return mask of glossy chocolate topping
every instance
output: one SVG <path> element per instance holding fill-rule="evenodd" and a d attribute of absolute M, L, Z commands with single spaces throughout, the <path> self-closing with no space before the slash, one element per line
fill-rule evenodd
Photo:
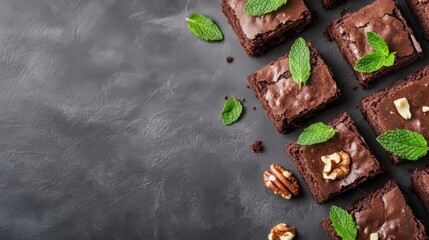
<path fill-rule="evenodd" d="M 365 34 L 367 31 L 371 31 L 381 35 L 383 39 L 388 45 L 391 51 L 396 53 L 397 57 L 402 57 L 410 55 L 416 51 L 421 52 L 420 46 L 413 36 L 404 30 L 405 26 L 397 17 L 394 10 L 396 6 L 394 0 L 376 0 L 374 3 L 367 6 L 345 18 L 342 25 L 340 25 L 339 30 L 344 39 L 348 41 L 350 50 L 354 53 L 356 61 L 366 54 L 374 50 L 368 45 Z"/>
<path fill-rule="evenodd" d="M 336 95 L 337 87 L 331 75 L 327 66 L 323 64 L 321 59 L 316 60 L 316 64 L 312 66 L 312 74 L 310 78 L 300 91 L 298 89 L 298 84 L 293 81 L 289 69 L 289 62 L 287 57 L 284 57 L 258 71 L 256 78 L 258 82 L 267 82 L 267 90 L 265 94 L 265 98 L 268 102 L 269 106 L 272 110 L 273 115 L 280 118 L 284 115 L 288 119 L 295 117 L 305 110 L 316 108 L 329 99 Z"/>
<path fill-rule="evenodd" d="M 303 13 L 309 10 L 308 9 L 303 0 L 288 0 L 286 4 L 275 12 L 263 15 L 259 17 L 254 17 L 244 12 L 244 8 L 248 0 L 229 0 L 229 4 L 232 9 L 234 9 L 236 17 L 239 21 L 245 35 L 250 39 L 254 39 L 258 34 L 262 34 L 273 30 L 279 25 L 285 23 L 289 21 L 295 21 L 304 18 Z"/>
<path fill-rule="evenodd" d="M 394 129 L 408 129 L 422 133 L 426 139 L 429 139 L 429 112 L 424 113 L 422 110 L 422 106 L 429 106 L 429 76 L 425 76 L 419 80 L 410 82 L 390 93 L 390 95 L 384 98 L 377 104 L 376 109 L 378 116 L 374 121 L 376 121 L 383 132 Z M 407 98 L 410 105 L 410 109 L 412 116 L 411 120 L 406 120 L 399 115 L 393 101 L 403 97 Z"/>
<path fill-rule="evenodd" d="M 343 122 L 334 127 L 337 132 L 333 138 L 324 143 L 303 147 L 302 154 L 304 168 L 309 170 L 305 171 L 312 176 L 312 182 L 321 190 L 319 193 L 323 198 L 326 197 L 333 192 L 339 191 L 343 186 L 347 186 L 354 183 L 359 178 L 366 177 L 368 174 L 378 163 L 372 156 L 368 149 L 364 146 L 363 141 L 357 133 L 350 130 Z M 341 151 L 345 151 L 351 156 L 351 170 L 348 176 L 342 179 L 336 180 L 327 180 L 323 178 L 323 172 L 324 164 L 321 160 L 321 157 L 325 155 L 329 155 Z"/>
<path fill-rule="evenodd" d="M 416 222 L 412 212 L 408 206 L 399 188 L 396 186 L 386 193 L 381 195 L 377 195 L 368 202 L 369 208 L 354 213 L 355 218 L 358 231 L 358 239 L 370 239 L 370 233 L 378 233 L 379 239 L 422 239 L 416 237 L 421 235 L 420 229 Z"/>

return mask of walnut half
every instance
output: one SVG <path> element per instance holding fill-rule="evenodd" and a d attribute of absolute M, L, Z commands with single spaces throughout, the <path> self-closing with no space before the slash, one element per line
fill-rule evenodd
<path fill-rule="evenodd" d="M 270 233 L 268 237 L 269 240 L 291 240 L 295 237 L 296 233 L 296 231 L 294 227 L 289 226 L 285 225 L 287 224 L 282 223 L 278 224 L 272 228 Z"/>
<path fill-rule="evenodd" d="M 337 152 L 330 155 L 322 156 L 321 159 L 324 163 L 325 165 L 323 171 L 323 177 L 326 179 L 333 180 L 337 180 L 346 177 L 350 172 L 350 163 L 351 161 L 350 156 L 347 152 L 341 151 Z"/>

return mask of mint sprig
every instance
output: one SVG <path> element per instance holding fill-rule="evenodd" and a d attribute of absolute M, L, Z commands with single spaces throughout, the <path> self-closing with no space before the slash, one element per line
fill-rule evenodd
<path fill-rule="evenodd" d="M 288 0 L 249 0 L 245 6 L 244 8 L 244 12 L 253 16 L 261 16 L 265 14 L 270 13 L 275 11 L 288 2 L 286 1 Z"/>
<path fill-rule="evenodd" d="M 336 132 L 334 128 L 332 127 L 319 122 L 311 125 L 303 131 L 303 132 L 299 137 L 297 143 L 300 145 L 312 145 L 322 143 L 327 141 L 333 137 L 335 137 L 334 136 Z"/>
<path fill-rule="evenodd" d="M 354 69 L 359 72 L 366 73 L 371 73 L 376 71 L 384 67 L 388 67 L 394 65 L 395 56 L 395 52 L 391 53 L 387 45 L 384 41 L 381 36 L 373 32 L 366 32 L 366 36 L 368 43 L 373 49 L 374 51 L 365 55 L 356 62 Z"/>
<path fill-rule="evenodd" d="M 357 230 L 356 225 L 351 214 L 350 214 L 345 210 L 341 208 L 336 206 L 332 206 L 329 214 L 331 219 L 332 225 L 332 226 L 340 237 L 344 240 L 356 240 L 357 236 Z"/>
<path fill-rule="evenodd" d="M 190 16 L 186 18 L 187 25 L 190 31 L 196 36 L 206 41 L 219 41 L 223 40 L 223 34 L 219 27 L 209 18 L 201 14 L 197 14 L 195 13 Z"/>
<path fill-rule="evenodd" d="M 224 104 L 223 109 L 221 115 L 221 119 L 224 125 L 226 126 L 231 124 L 237 121 L 240 117 L 242 113 L 243 109 L 242 105 L 240 101 L 234 98 L 229 98 Z"/>
<path fill-rule="evenodd" d="M 298 83 L 299 87 L 298 87 L 300 91 L 303 83 L 304 85 L 308 80 L 310 78 L 311 72 L 310 51 L 308 46 L 304 39 L 300 36 L 293 44 L 290 51 L 289 56 L 289 68 L 292 75 L 292 78 L 294 82 Z"/>
<path fill-rule="evenodd" d="M 396 155 L 402 159 L 414 161 L 426 156 L 428 149 L 427 141 L 422 134 L 404 129 L 397 129 L 388 131 L 377 137 L 377 141 L 388 151 Z"/>

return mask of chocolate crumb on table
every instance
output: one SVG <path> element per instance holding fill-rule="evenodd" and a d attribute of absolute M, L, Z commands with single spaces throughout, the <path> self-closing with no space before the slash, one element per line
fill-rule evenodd
<path fill-rule="evenodd" d="M 250 146 L 254 153 L 262 153 L 264 150 L 262 143 L 262 141 L 260 140 L 255 140 Z"/>
<path fill-rule="evenodd" d="M 247 54 L 251 56 L 261 56 L 265 54 L 270 50 L 288 40 L 293 38 L 301 33 L 309 27 L 312 20 L 312 13 L 307 7 L 304 0 L 288 0 L 286 4 L 274 12 L 257 17 L 248 14 L 244 12 L 244 8 L 248 0 L 222 0 L 222 10 L 227 18 Z"/>
<path fill-rule="evenodd" d="M 227 64 L 228 63 L 232 63 L 234 60 L 234 58 L 230 56 L 229 55 L 226 59 Z"/>
<path fill-rule="evenodd" d="M 380 239 L 423 240 L 429 239 L 425 232 L 425 226 L 417 219 L 413 213 L 400 189 L 395 181 L 389 181 L 383 186 L 377 189 L 368 195 L 355 201 L 351 206 L 346 209 L 355 219 L 357 230 L 357 236 L 356 240 L 369 240 L 371 234 L 376 233 Z M 328 235 L 330 240 L 342 240 L 332 226 L 331 218 L 326 218 L 321 223 L 322 227 Z"/>
<path fill-rule="evenodd" d="M 382 78 L 395 71 L 403 68 L 420 59 L 423 55 L 422 49 L 419 43 L 416 39 L 412 30 L 404 19 L 398 6 L 394 0 L 377 0 L 354 13 L 348 13 L 331 23 L 325 31 L 325 36 L 331 41 L 335 41 L 343 56 L 352 68 L 361 85 L 365 88 L 370 88 L 372 83 Z M 381 36 L 388 46 L 391 52 L 396 52 L 396 58 L 392 67 L 384 67 L 372 73 L 361 73 L 353 69 L 357 61 L 365 55 L 373 51 L 366 39 L 366 32 L 370 30 Z"/>
<path fill-rule="evenodd" d="M 229 97 L 228 96 L 224 96 L 224 100 L 228 100 Z"/>
<path fill-rule="evenodd" d="M 324 8 L 324 9 L 328 10 L 326 9 L 331 9 L 336 7 L 344 1 L 345 0 L 321 0 L 322 4 Z"/>

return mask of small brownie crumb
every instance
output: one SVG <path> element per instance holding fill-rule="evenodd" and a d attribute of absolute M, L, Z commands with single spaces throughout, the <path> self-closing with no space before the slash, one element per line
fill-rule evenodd
<path fill-rule="evenodd" d="M 358 88 L 358 86 L 353 86 L 352 89 L 354 91 L 356 91 Z"/>
<path fill-rule="evenodd" d="M 228 96 L 224 96 L 224 100 L 228 100 Z"/>
<path fill-rule="evenodd" d="M 262 145 L 262 141 L 258 140 L 255 140 L 250 146 L 254 153 L 261 153 L 265 150 L 264 149 Z"/>
<path fill-rule="evenodd" d="M 255 107 L 254 105 L 253 110 L 256 110 L 256 106 Z"/>
<path fill-rule="evenodd" d="M 246 100 L 245 98 L 241 98 L 243 99 L 241 100 L 243 103 L 247 101 Z"/>
<path fill-rule="evenodd" d="M 230 56 L 229 55 L 226 59 L 227 64 L 228 63 L 232 63 L 234 60 L 234 58 Z"/>
<path fill-rule="evenodd" d="M 248 85 L 245 86 L 249 89 L 250 89 L 250 86 Z"/>

